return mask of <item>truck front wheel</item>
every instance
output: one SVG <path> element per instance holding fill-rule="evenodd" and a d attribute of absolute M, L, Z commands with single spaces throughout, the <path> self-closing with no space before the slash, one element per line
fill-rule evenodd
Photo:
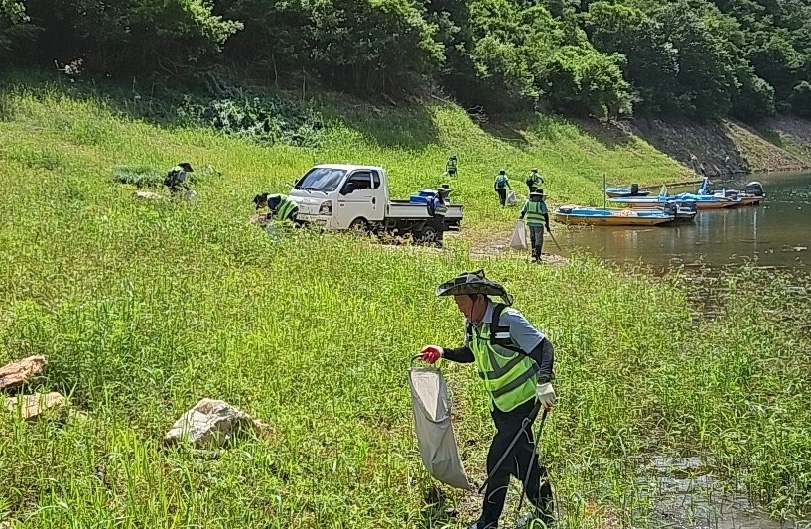
<path fill-rule="evenodd" d="M 369 232 L 369 225 L 365 218 L 360 217 L 355 219 L 351 222 L 349 226 L 349 230 L 357 232 L 363 235 L 367 235 Z"/>

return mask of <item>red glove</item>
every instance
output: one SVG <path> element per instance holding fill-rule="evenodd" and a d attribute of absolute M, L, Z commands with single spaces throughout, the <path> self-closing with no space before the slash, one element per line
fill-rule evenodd
<path fill-rule="evenodd" d="M 421 352 L 421 359 L 426 362 L 433 364 L 443 355 L 443 348 L 433 345 L 428 345 L 423 348 Z"/>

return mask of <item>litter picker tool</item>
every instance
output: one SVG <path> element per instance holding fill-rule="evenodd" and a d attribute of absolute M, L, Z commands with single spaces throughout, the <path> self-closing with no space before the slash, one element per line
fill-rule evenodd
<path fill-rule="evenodd" d="M 550 230 L 549 232 L 548 232 L 553 241 L 556 245 L 560 252 L 562 249 L 553 235 Z"/>
<path fill-rule="evenodd" d="M 477 492 L 482 493 L 492 476 L 498 469 L 502 465 L 505 460 L 511 453 L 520 436 L 524 434 L 526 428 L 538 414 L 540 410 L 541 404 L 540 400 L 537 400 L 531 414 L 522 421 L 522 427 L 510 443 L 502 456 L 493 468 L 479 488 Z M 541 429 L 548 413 L 545 409 L 541 421 Z"/>
<path fill-rule="evenodd" d="M 538 453 L 538 445 L 540 441 L 544 424 L 548 414 L 548 410 L 544 409 L 541 419 L 537 438 L 535 439 L 533 451 L 526 473 L 525 479 L 523 485 L 523 489 L 524 493 L 522 493 L 517 510 L 517 512 L 520 512 L 524 499 L 527 486 L 531 472 L 531 470 L 536 458 L 539 459 L 540 457 Z"/>

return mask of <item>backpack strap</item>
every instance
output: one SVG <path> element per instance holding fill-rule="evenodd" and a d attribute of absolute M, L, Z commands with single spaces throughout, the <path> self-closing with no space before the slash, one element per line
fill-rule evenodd
<path fill-rule="evenodd" d="M 510 336 L 510 329 L 508 325 L 501 325 L 499 321 L 503 311 L 508 307 L 503 303 L 497 303 L 494 308 L 492 320 L 490 324 L 490 340 L 491 344 L 498 345 L 502 347 L 514 351 L 519 352 L 522 350 L 515 345 Z"/>

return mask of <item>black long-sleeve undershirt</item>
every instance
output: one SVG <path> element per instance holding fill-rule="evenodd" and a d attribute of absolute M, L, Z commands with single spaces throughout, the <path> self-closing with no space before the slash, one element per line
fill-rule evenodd
<path fill-rule="evenodd" d="M 554 362 L 554 348 L 550 341 L 545 338 L 529 353 L 519 350 L 520 353 L 530 357 L 537 365 L 539 370 L 538 375 L 538 383 L 545 383 L 551 381 Z M 443 358 L 459 363 L 472 363 L 475 359 L 472 351 L 469 346 L 465 345 L 457 348 L 444 348 Z"/>

